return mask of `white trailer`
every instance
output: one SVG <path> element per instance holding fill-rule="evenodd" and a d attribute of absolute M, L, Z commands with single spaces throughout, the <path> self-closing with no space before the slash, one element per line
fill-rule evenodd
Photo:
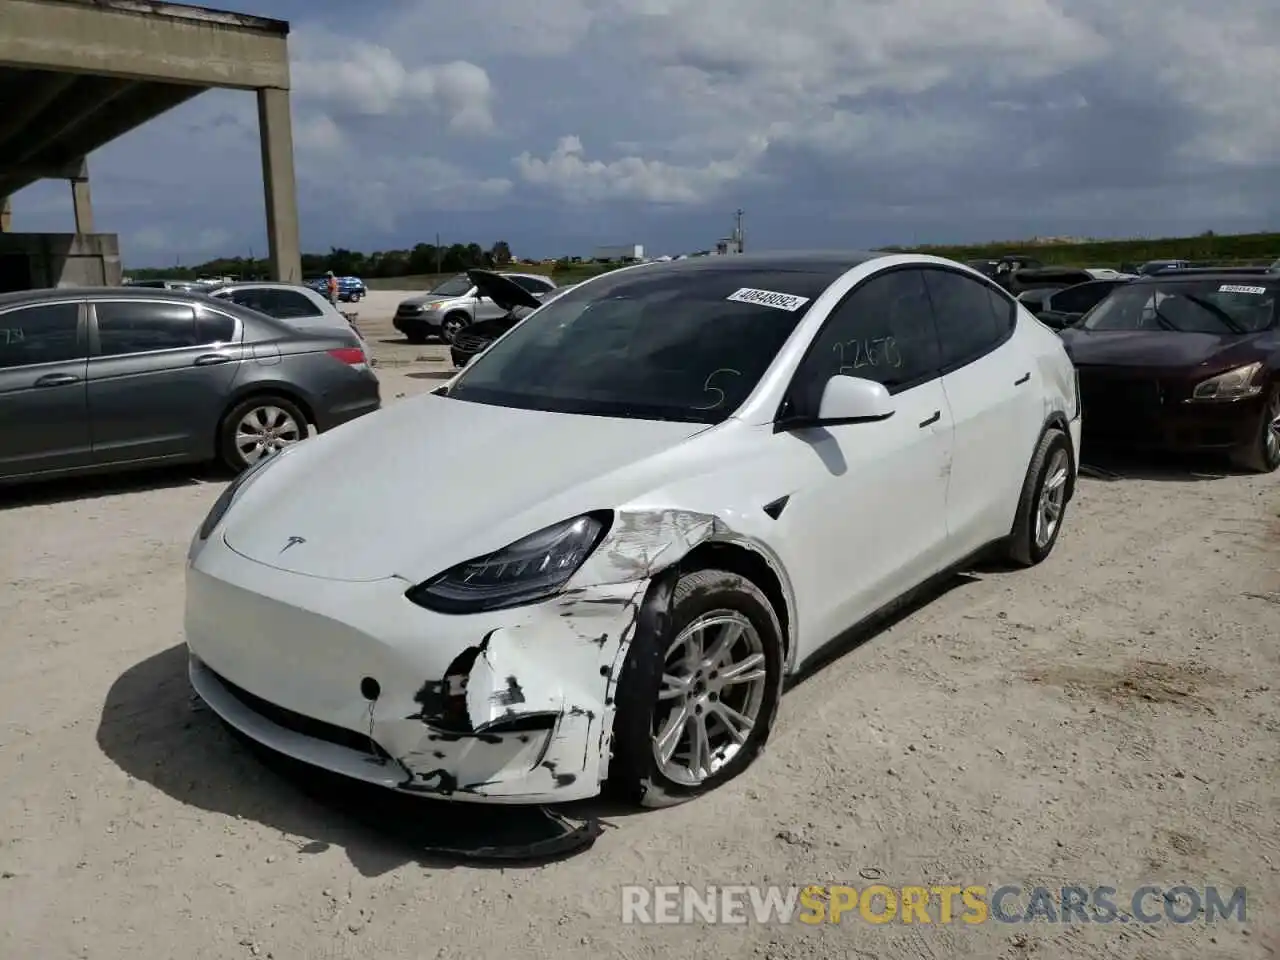
<path fill-rule="evenodd" d="M 642 244 L 619 245 L 603 246 L 596 249 L 593 259 L 606 262 L 623 261 L 638 261 L 644 259 L 644 248 Z"/>

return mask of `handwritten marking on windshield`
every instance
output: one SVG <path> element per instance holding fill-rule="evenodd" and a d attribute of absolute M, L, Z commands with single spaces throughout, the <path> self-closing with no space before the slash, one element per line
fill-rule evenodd
<path fill-rule="evenodd" d="M 1224 284 L 1219 287 L 1218 292 L 1225 293 L 1233 293 L 1257 295 L 1265 295 L 1268 291 L 1266 287 L 1245 285 Z"/>
<path fill-rule="evenodd" d="M 849 375 L 854 371 L 868 367 L 884 367 L 896 369 L 902 367 L 903 360 L 894 337 L 879 338 L 839 342 L 833 345 L 833 350 L 840 358 L 839 375 Z"/>
<path fill-rule="evenodd" d="M 735 376 L 742 376 L 740 371 L 730 368 L 720 368 L 711 373 L 704 382 L 704 392 L 709 393 L 713 392 L 718 395 L 716 401 L 706 406 L 693 407 L 694 410 L 706 411 L 718 409 L 725 403 L 726 395 L 722 389 L 716 386 L 712 382 L 718 375 L 725 374 Z"/>

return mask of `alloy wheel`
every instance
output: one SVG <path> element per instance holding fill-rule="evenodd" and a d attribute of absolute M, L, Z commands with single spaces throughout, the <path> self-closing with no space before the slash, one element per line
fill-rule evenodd
<path fill-rule="evenodd" d="M 304 435 L 301 425 L 286 411 L 274 405 L 264 405 L 250 410 L 241 419 L 237 425 L 235 436 L 235 446 L 246 465 L 250 465 L 267 456 L 303 439 Z"/>
<path fill-rule="evenodd" d="M 1059 448 L 1054 454 L 1047 467 L 1037 506 L 1034 531 L 1036 547 L 1043 550 L 1052 540 L 1058 528 L 1065 505 L 1069 464 L 1067 450 Z"/>
<path fill-rule="evenodd" d="M 654 716 L 652 740 L 654 758 L 660 772 L 673 782 L 692 788 L 700 785 L 730 762 L 750 737 L 764 706 L 766 683 L 766 659 L 761 636 L 748 618 L 733 610 L 718 610 L 701 616 L 679 633 L 666 652 L 663 675 Z"/>

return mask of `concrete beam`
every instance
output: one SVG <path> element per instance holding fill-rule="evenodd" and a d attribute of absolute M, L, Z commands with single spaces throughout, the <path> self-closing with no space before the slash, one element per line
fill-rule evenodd
<path fill-rule="evenodd" d="M 32 181 L 43 179 L 75 180 L 88 178 L 84 160 L 79 160 L 68 163 L 31 164 L 15 166 L 7 164 L 0 165 L 0 173 L 5 178 L 28 178 Z"/>
<path fill-rule="evenodd" d="M 17 75 L 27 88 L 21 97 L 11 94 L 5 97 L 6 107 L 0 119 L 0 144 L 7 143 L 22 132 L 27 125 L 70 89 L 78 78 L 75 74 L 52 74 L 48 73 L 32 74 L 23 73 Z"/>
<path fill-rule="evenodd" d="M 7 196 L 0 197 L 0 233 L 12 233 L 12 213 L 11 198 Z"/>
<path fill-rule="evenodd" d="M 0 65 L 151 81 L 243 89 L 288 88 L 287 23 L 147 0 L 3 0 L 5 22 L 0 30 Z"/>
<path fill-rule="evenodd" d="M 102 79 L 90 77 L 79 77 L 56 98 L 41 114 L 0 142 L 0 169 L 20 168 L 83 121 L 98 114 L 102 109 L 134 88 L 135 81 L 120 79 Z"/>
<path fill-rule="evenodd" d="M 271 275 L 276 281 L 301 282 L 300 239 L 291 122 L 290 97 L 287 90 L 265 89 L 258 91 L 257 97 Z"/>
<path fill-rule="evenodd" d="M 101 146 L 136 128 L 147 121 L 204 92 L 202 88 L 182 85 L 138 84 L 134 90 L 115 101 L 112 109 L 99 112 L 83 118 L 60 139 L 47 147 L 44 152 L 12 167 L 5 161 L 0 159 L 0 196 L 12 194 L 43 177 L 35 174 L 52 167 L 60 169 L 75 163 Z"/>
<path fill-rule="evenodd" d="M 82 160 L 81 165 L 80 176 L 75 177 L 70 180 L 73 204 L 75 228 L 76 234 L 81 235 L 94 233 L 94 222 L 90 186 L 88 175 L 87 163 Z"/>

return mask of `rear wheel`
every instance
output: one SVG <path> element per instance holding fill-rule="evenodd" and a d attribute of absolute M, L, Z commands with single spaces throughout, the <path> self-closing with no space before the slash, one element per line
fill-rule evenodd
<path fill-rule="evenodd" d="M 230 470 L 238 473 L 265 457 L 308 437 L 307 419 L 297 405 L 280 396 L 259 396 L 249 398 L 236 405 L 223 419 L 219 435 L 219 457 Z"/>
<path fill-rule="evenodd" d="M 447 316 L 443 319 L 441 326 L 441 337 L 447 342 L 451 342 L 458 332 L 468 325 L 468 320 L 466 316 L 462 314 L 455 313 Z"/>
<path fill-rule="evenodd" d="M 680 578 L 672 595 L 666 629 L 659 635 L 636 635 L 618 681 L 610 786 L 629 800 L 647 807 L 669 806 L 708 792 L 746 769 L 762 749 L 777 715 L 782 683 L 784 642 L 779 620 L 768 600 L 754 584 L 740 575 L 718 570 L 698 570 Z"/>
<path fill-rule="evenodd" d="M 1020 566 L 1032 566 L 1041 562 L 1052 552 L 1060 531 L 1067 504 L 1071 469 L 1071 452 L 1065 432 L 1052 427 L 1043 434 L 1028 469 L 1013 528 L 1006 545 L 1007 558 Z"/>
<path fill-rule="evenodd" d="M 1253 441 L 1233 452 L 1233 458 L 1237 464 L 1246 469 L 1261 473 L 1270 473 L 1280 468 L 1280 382 L 1269 387 L 1259 425 Z"/>

